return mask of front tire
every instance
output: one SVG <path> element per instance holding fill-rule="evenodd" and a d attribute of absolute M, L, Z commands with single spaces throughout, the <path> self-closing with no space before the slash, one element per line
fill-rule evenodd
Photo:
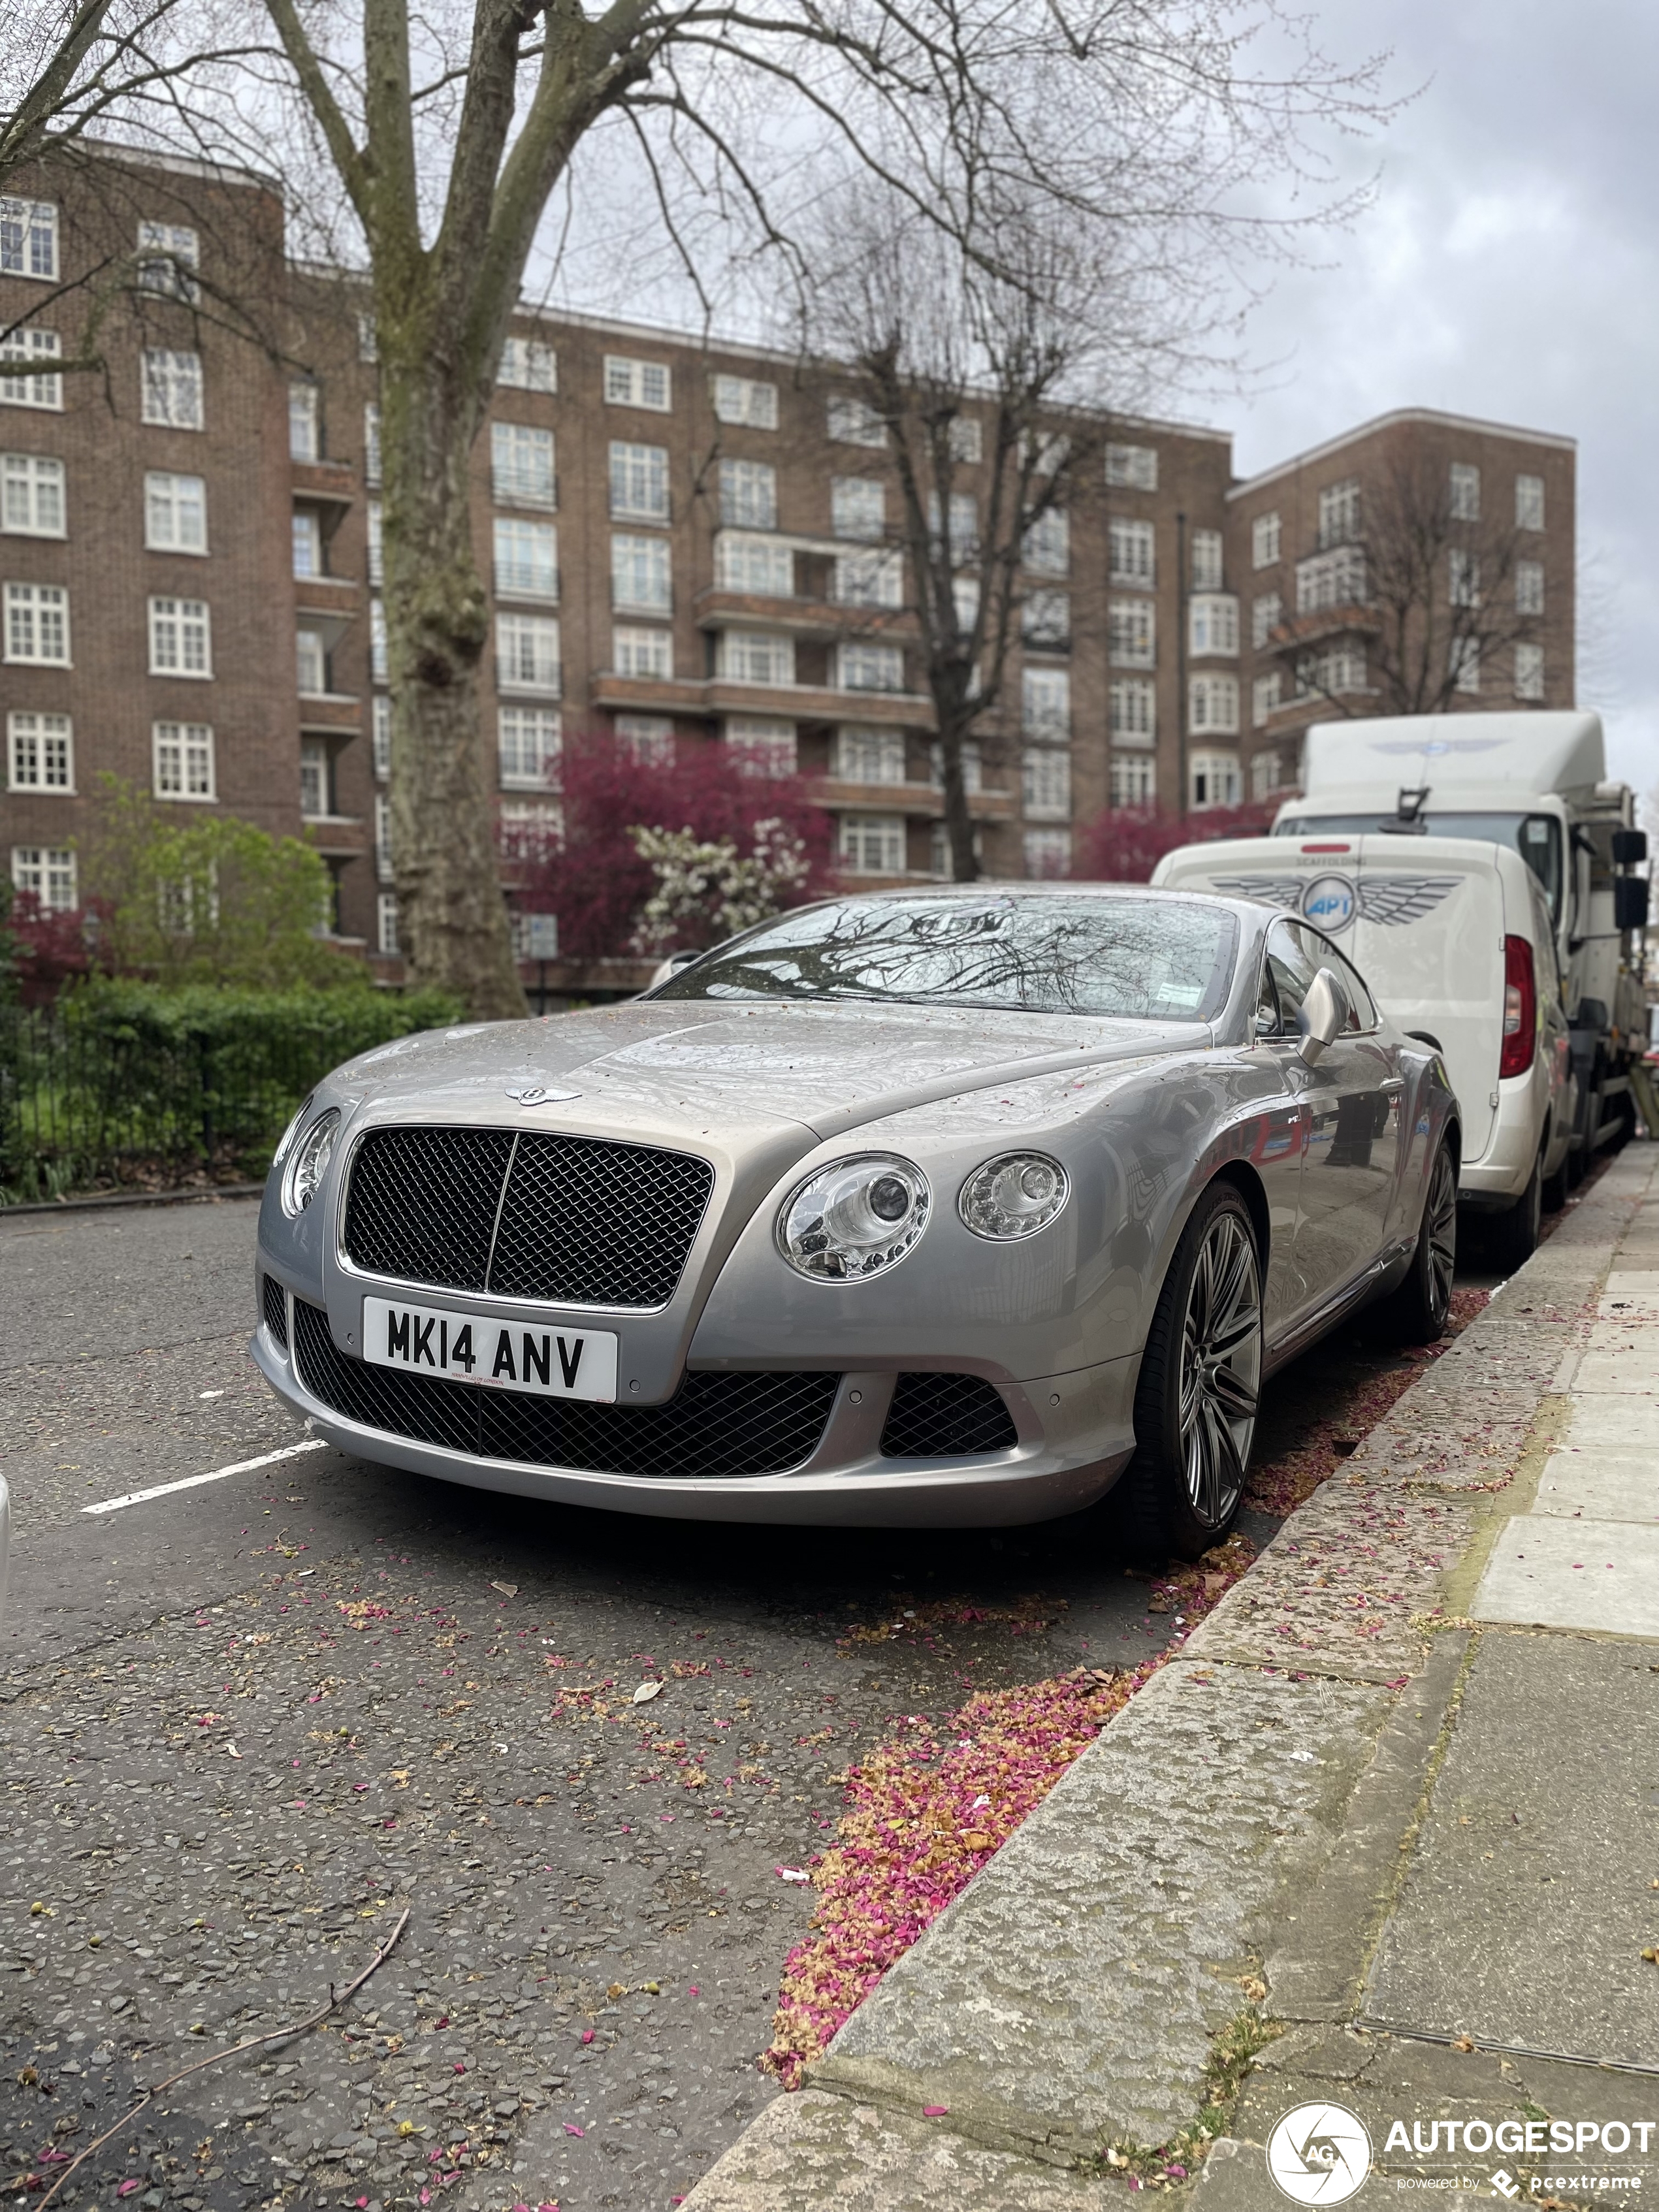
<path fill-rule="evenodd" d="M 1141 1362 L 1133 1414 L 1138 1449 L 1116 1488 L 1121 1526 L 1132 1556 L 1158 1567 L 1172 1555 L 1194 1560 L 1225 1537 L 1237 1516 L 1255 1424 L 1262 1364 L 1261 1269 L 1254 1224 L 1241 1194 L 1231 1183 L 1217 1182 L 1202 1195 L 1185 1228 L 1159 1295 Z"/>
<path fill-rule="evenodd" d="M 1389 1299 L 1386 1311 L 1394 1330 L 1402 1342 L 1427 1345 L 1443 1337 L 1449 1320 L 1456 1256 L 1457 1226 L 1456 1174 L 1450 1149 L 1443 1140 L 1432 1164 L 1417 1244 L 1407 1275 Z"/>

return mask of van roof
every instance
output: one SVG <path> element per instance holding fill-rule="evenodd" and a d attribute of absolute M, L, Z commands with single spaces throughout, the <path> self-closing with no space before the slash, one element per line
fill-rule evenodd
<path fill-rule="evenodd" d="M 1304 774 L 1305 799 L 1328 800 L 1340 787 L 1384 793 L 1391 802 L 1401 787 L 1470 787 L 1489 795 L 1495 787 L 1522 793 L 1558 792 L 1597 784 L 1607 774 L 1601 719 L 1593 712 L 1543 711 L 1359 719 L 1316 723 L 1307 731 Z"/>
<path fill-rule="evenodd" d="M 1176 848 L 1161 860 L 1152 880 L 1162 888 L 1175 888 L 1171 879 L 1191 874 L 1217 879 L 1234 867 L 1254 870 L 1273 883 L 1273 890 L 1229 887 L 1220 895 L 1300 909 L 1299 885 L 1311 876 L 1385 868 L 1395 874 L 1443 872 L 1495 877 L 1521 890 L 1533 876 L 1524 859 L 1509 845 L 1486 840 L 1367 833 L 1265 836 L 1196 843 Z"/>

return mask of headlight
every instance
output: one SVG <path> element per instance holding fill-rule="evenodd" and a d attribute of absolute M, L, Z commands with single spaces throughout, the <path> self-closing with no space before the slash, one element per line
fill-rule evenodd
<path fill-rule="evenodd" d="M 316 1194 L 331 1158 L 341 1118 L 337 1109 L 329 1109 L 315 1121 L 293 1152 L 283 1181 L 283 1200 L 284 1210 L 291 1218 L 304 1211 Z"/>
<path fill-rule="evenodd" d="M 286 1158 L 295 1136 L 309 1112 L 314 1097 L 314 1093 L 309 1095 L 304 1099 L 284 1131 L 274 1153 L 271 1164 L 273 1168 L 281 1165 Z"/>
<path fill-rule="evenodd" d="M 929 1186 L 920 1169 L 900 1158 L 878 1154 L 853 1157 L 821 1170 L 798 1188 L 780 1210 L 776 1228 L 780 1248 L 791 1267 L 812 1280 L 839 1281 L 865 1279 L 896 1265 L 915 1246 L 927 1224 L 931 1202 Z"/>
<path fill-rule="evenodd" d="M 1064 1208 L 1069 1194 L 1069 1180 L 1060 1163 L 1041 1153 L 1021 1152 L 1000 1156 L 984 1164 L 968 1178 L 960 1194 L 959 1210 L 963 1224 L 975 1235 L 998 1241 L 1016 1241 L 1034 1234 L 1052 1222 Z"/>

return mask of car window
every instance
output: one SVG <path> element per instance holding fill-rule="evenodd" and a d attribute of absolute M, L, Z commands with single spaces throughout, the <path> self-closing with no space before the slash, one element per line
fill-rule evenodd
<path fill-rule="evenodd" d="M 1370 1032 L 1377 1027 L 1379 1019 L 1376 1004 L 1358 972 L 1343 953 L 1304 925 L 1310 954 L 1317 965 L 1328 966 L 1336 973 L 1348 993 L 1350 1012 L 1345 1031 L 1352 1034 Z"/>
<path fill-rule="evenodd" d="M 1266 963 L 1276 995 L 1281 1035 L 1293 1033 L 1303 1001 L 1317 970 L 1310 959 L 1300 936 L 1287 921 L 1275 922 L 1268 934 Z"/>
<path fill-rule="evenodd" d="M 1256 1006 L 1254 1018 L 1254 1034 L 1259 1038 L 1276 1036 L 1279 1032 L 1280 1025 L 1278 1000 L 1273 977 L 1270 961 L 1264 955 L 1259 977 Z"/>

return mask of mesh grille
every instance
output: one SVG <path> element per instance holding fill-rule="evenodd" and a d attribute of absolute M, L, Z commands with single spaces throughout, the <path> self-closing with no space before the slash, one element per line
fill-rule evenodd
<path fill-rule="evenodd" d="M 514 1140 L 509 1131 L 399 1127 L 371 1132 L 354 1155 L 343 1236 L 346 1251 L 356 1264 L 374 1273 L 445 1287 L 477 1291 L 483 1288 L 501 1188 Z"/>
<path fill-rule="evenodd" d="M 288 1344 L 288 1334 L 285 1293 L 283 1285 L 267 1273 L 262 1279 L 262 1304 L 264 1324 L 273 1340 L 285 1350 Z"/>
<path fill-rule="evenodd" d="M 514 1158 L 488 1286 L 495 1292 L 568 1303 L 650 1307 L 663 1305 L 673 1294 L 712 1190 L 714 1171 L 703 1159 L 653 1148 L 536 1133 L 522 1135 Z"/>
<path fill-rule="evenodd" d="M 659 1407 L 598 1405 L 500 1390 L 407 1374 L 343 1355 L 334 1345 L 324 1311 L 295 1299 L 296 1350 L 301 1380 L 315 1396 L 354 1421 L 384 1431 L 487 1457 L 593 1472 L 675 1479 L 737 1477 L 784 1472 L 809 1458 L 823 1431 L 840 1380 L 836 1374 L 738 1372 L 689 1374 L 673 1400 Z"/>
<path fill-rule="evenodd" d="M 1016 1429 L 1006 1404 L 994 1387 L 981 1377 L 958 1374 L 905 1373 L 899 1375 L 881 1439 L 881 1452 L 889 1457 L 946 1457 L 982 1454 L 1012 1448 L 1018 1442 Z"/>
<path fill-rule="evenodd" d="M 569 1304 L 654 1308 L 672 1297 L 713 1188 L 713 1170 L 701 1158 L 659 1149 L 533 1132 L 514 1139 L 510 1131 L 402 1127 L 372 1131 L 354 1156 L 343 1228 L 344 1250 L 358 1267 L 401 1280 Z"/>

